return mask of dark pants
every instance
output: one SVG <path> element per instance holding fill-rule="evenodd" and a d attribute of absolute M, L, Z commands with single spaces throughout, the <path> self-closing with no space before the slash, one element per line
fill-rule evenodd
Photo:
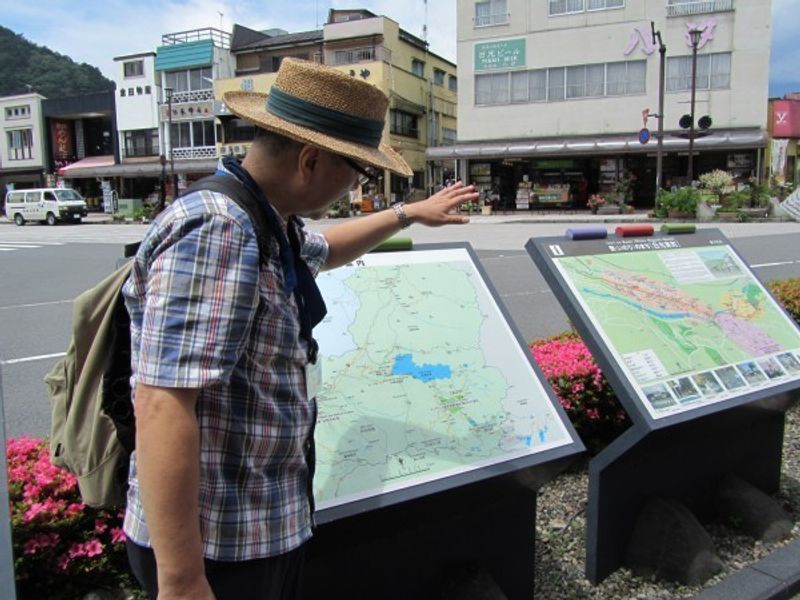
<path fill-rule="evenodd" d="M 304 562 L 305 545 L 292 551 L 274 557 L 236 562 L 225 562 L 206 559 L 205 564 L 206 577 L 217 600 L 301 600 L 303 596 L 302 591 L 302 574 Z M 158 592 L 156 564 L 153 550 L 138 545 L 128 540 L 126 544 L 128 558 L 131 569 L 142 587 L 152 600 L 156 600 Z"/>

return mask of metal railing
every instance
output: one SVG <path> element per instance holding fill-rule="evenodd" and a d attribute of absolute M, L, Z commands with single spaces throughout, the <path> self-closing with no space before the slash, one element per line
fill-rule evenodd
<path fill-rule="evenodd" d="M 474 27 L 484 27 L 504 24 L 508 24 L 510 19 L 510 13 L 500 13 L 496 14 L 493 14 L 477 16 L 473 17 Z"/>
<path fill-rule="evenodd" d="M 184 103 L 189 102 L 194 102 L 214 100 L 214 91 L 210 87 L 209 89 L 175 92 L 172 95 L 172 104 Z"/>
<path fill-rule="evenodd" d="M 172 150 L 172 158 L 176 160 L 187 159 L 212 159 L 217 158 L 217 146 L 198 146 L 196 147 L 177 147 Z"/>
<path fill-rule="evenodd" d="M 230 43 L 232 38 L 232 34 L 218 29 L 210 27 L 171 33 L 162 35 L 162 45 L 174 45 L 203 40 L 211 40 L 215 46 L 225 49 L 230 48 Z"/>
<path fill-rule="evenodd" d="M 694 0 L 686 2 L 680 1 L 667 5 L 667 17 L 679 17 L 698 14 L 710 13 L 734 10 L 734 0 Z"/>
<path fill-rule="evenodd" d="M 377 47 L 364 47 L 345 50 L 336 50 L 333 54 L 333 61 L 335 65 L 352 64 L 356 64 L 362 62 L 367 62 L 380 61 L 391 62 L 391 50 L 379 46 Z"/>

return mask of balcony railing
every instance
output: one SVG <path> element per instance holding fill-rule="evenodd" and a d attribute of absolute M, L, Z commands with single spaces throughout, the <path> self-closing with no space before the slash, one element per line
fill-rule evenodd
<path fill-rule="evenodd" d="M 172 150 L 172 156 L 175 160 L 188 159 L 212 159 L 217 158 L 217 146 L 198 146 L 196 147 L 177 147 Z"/>
<path fill-rule="evenodd" d="M 225 49 L 229 49 L 232 36 L 233 34 L 211 27 L 166 34 L 162 35 L 162 45 L 174 45 L 203 40 L 212 40 L 213 45 Z"/>
<path fill-rule="evenodd" d="M 333 63 L 337 65 L 354 64 L 365 62 L 382 61 L 387 62 L 391 62 L 391 50 L 379 46 L 377 47 L 364 47 L 345 50 L 338 50 L 333 53 Z"/>
<path fill-rule="evenodd" d="M 677 1 L 667 5 L 667 17 L 679 17 L 698 14 L 710 13 L 728 11 L 734 10 L 734 0 L 692 0 L 688 1 Z"/>
<path fill-rule="evenodd" d="M 508 24 L 510 19 L 510 13 L 497 13 L 499 14 L 494 14 L 475 16 L 473 19 L 474 23 L 474 27 L 484 27 L 497 25 Z"/>
<path fill-rule="evenodd" d="M 172 95 L 172 104 L 175 104 L 189 102 L 206 101 L 214 99 L 214 93 L 213 89 L 204 89 L 200 90 L 175 92 Z"/>

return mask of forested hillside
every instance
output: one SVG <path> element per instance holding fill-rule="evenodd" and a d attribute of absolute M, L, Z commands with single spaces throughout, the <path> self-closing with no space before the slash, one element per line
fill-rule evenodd
<path fill-rule="evenodd" d="M 33 43 L 18 34 L 0 25 L 0 96 L 5 96 L 35 91 L 48 98 L 55 98 L 114 89 L 114 83 L 103 76 L 96 67 L 84 63 L 78 64 L 68 57 L 57 53 L 45 47 Z"/>

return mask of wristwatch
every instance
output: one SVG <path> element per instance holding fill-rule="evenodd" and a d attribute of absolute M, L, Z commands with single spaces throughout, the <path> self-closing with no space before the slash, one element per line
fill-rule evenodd
<path fill-rule="evenodd" d="M 392 205 L 392 207 L 397 217 L 400 224 L 401 229 L 405 229 L 411 225 L 411 221 L 408 217 L 405 211 L 403 203 L 399 202 Z"/>

